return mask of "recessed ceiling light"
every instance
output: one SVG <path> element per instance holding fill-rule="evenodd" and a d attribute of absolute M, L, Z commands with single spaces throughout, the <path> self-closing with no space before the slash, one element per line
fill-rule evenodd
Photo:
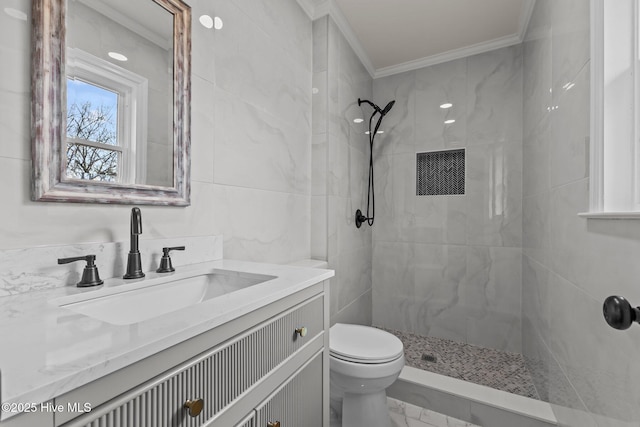
<path fill-rule="evenodd" d="M 377 134 L 383 134 L 384 132 L 385 131 L 379 130 L 378 129 Z M 365 131 L 364 133 L 367 135 L 371 134 L 370 133 L 370 131 Z"/>
<path fill-rule="evenodd" d="M 108 52 L 108 56 L 112 58 L 113 59 L 124 62 L 128 60 L 128 58 L 124 55 L 120 53 L 116 52 Z"/>
<path fill-rule="evenodd" d="M 382 134 L 385 132 L 381 130 L 380 130 L 376 132 L 378 133 L 376 134 Z"/>
<path fill-rule="evenodd" d="M 452 107 L 454 105 L 451 103 L 443 103 L 445 104 L 441 104 L 440 107 L 442 109 L 447 109 Z"/>
<path fill-rule="evenodd" d="M 314 87 L 313 89 L 312 87 L 312 92 L 313 94 L 317 94 L 319 93 L 319 89 Z"/>
<path fill-rule="evenodd" d="M 199 17 L 199 21 L 205 28 L 210 29 L 214 28 L 218 30 L 222 29 L 224 24 L 221 18 L 217 16 L 213 18 L 209 15 L 204 14 Z"/>
<path fill-rule="evenodd" d="M 443 122 L 446 124 L 451 124 L 455 122 L 455 119 L 450 119 Z"/>
<path fill-rule="evenodd" d="M 365 120 L 361 118 L 357 118 L 353 120 L 355 124 L 356 123 L 361 123 Z"/>
<path fill-rule="evenodd" d="M 199 18 L 199 23 L 200 21 L 201 25 L 208 29 L 212 29 L 214 25 L 214 21 L 212 17 L 208 15 L 201 15 Z"/>
<path fill-rule="evenodd" d="M 4 12 L 9 16 L 16 19 L 26 21 L 27 19 L 27 14 L 24 12 L 20 10 L 12 8 L 4 8 Z"/>

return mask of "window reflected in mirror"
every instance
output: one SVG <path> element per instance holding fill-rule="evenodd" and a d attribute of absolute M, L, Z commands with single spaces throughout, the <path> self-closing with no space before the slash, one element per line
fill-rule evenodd
<path fill-rule="evenodd" d="M 67 78 L 67 123 L 66 174 L 67 178 L 115 182 L 121 182 L 122 174 L 120 167 L 122 163 L 122 142 L 119 137 L 122 133 L 119 129 L 118 93 L 91 83 Z"/>

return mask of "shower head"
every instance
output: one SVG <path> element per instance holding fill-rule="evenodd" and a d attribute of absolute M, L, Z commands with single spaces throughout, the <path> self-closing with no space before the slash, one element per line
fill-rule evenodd
<path fill-rule="evenodd" d="M 387 114 L 391 109 L 395 103 L 395 100 L 391 100 L 380 113 L 383 116 Z"/>
<path fill-rule="evenodd" d="M 366 103 L 373 107 L 375 111 L 379 113 L 382 116 L 386 115 L 391 109 L 395 103 L 395 99 L 387 104 L 384 109 L 382 109 L 377 105 L 371 102 L 372 101 L 358 99 L 358 103 L 359 107 L 362 103 Z"/>

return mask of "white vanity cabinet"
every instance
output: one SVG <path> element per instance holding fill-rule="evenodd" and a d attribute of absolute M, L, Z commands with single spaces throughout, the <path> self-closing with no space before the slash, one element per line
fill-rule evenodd
<path fill-rule="evenodd" d="M 322 362 L 321 355 L 317 355 L 302 368 L 284 384 L 280 387 L 259 406 L 256 412 L 256 426 L 275 427 L 279 425 L 284 427 L 290 426 L 323 427 L 323 417 L 322 406 L 318 403 L 322 401 L 322 388 L 311 386 L 322 373 Z"/>
<path fill-rule="evenodd" d="M 328 427 L 329 364 L 328 353 L 328 280 L 314 285 L 222 325 L 54 399 L 56 404 L 66 406 L 91 402 L 91 411 L 84 413 L 64 412 L 55 416 L 55 427 L 195 427 L 206 426 L 229 427 L 296 427 Z"/>

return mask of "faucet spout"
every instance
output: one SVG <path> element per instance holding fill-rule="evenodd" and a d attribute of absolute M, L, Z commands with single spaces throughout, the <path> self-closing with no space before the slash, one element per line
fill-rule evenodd
<path fill-rule="evenodd" d="M 138 207 L 134 207 L 131 212 L 130 229 L 130 252 L 139 252 L 139 237 L 142 233 L 142 221 L 141 212 Z"/>
<path fill-rule="evenodd" d="M 139 208 L 138 207 L 134 207 L 133 209 L 132 207 L 131 218 L 131 234 L 134 235 L 138 235 L 142 234 L 142 223 L 141 212 Z"/>
<path fill-rule="evenodd" d="M 142 221 L 141 212 L 138 207 L 134 207 L 131 212 L 130 233 L 130 250 L 128 256 L 127 269 L 126 274 L 122 277 L 125 279 L 133 279 L 145 277 L 145 275 L 142 271 L 141 260 L 141 256 L 139 250 L 139 235 L 142 234 Z"/>

